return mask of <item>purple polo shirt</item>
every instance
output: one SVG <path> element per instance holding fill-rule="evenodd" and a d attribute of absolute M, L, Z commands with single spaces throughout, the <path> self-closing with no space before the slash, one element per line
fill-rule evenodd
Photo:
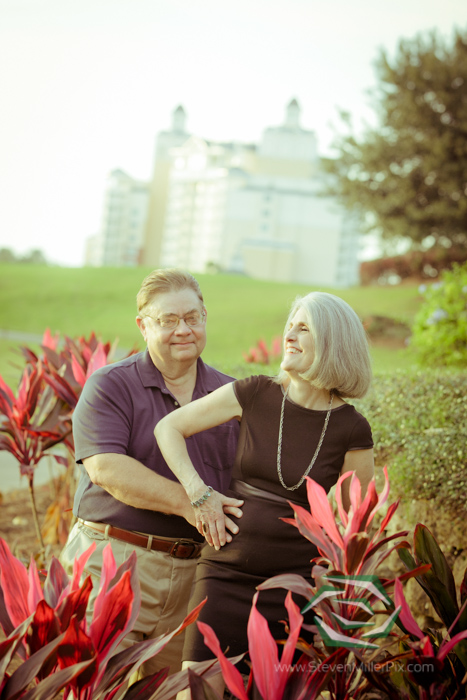
<path fill-rule="evenodd" d="M 133 507 L 120 502 L 102 488 L 92 483 L 82 463 L 83 459 L 100 453 L 115 453 L 131 456 L 152 470 L 170 479 L 177 481 L 163 458 L 153 433 L 156 422 L 178 407 L 177 400 L 165 385 L 161 374 L 155 366 L 147 350 L 143 352 L 97 370 L 87 380 L 73 415 L 73 430 L 76 458 L 82 472 L 74 500 L 74 514 L 85 520 L 102 522 L 126 529 L 165 537 L 202 539 L 196 530 L 182 517 Z M 235 419 L 221 425 L 190 437 L 187 441 L 187 448 L 194 465 L 206 484 L 221 492 L 228 488 L 235 457 L 239 426 Z M 208 366 L 199 358 L 197 362 L 197 377 L 193 401 L 232 381 L 232 378 Z"/>

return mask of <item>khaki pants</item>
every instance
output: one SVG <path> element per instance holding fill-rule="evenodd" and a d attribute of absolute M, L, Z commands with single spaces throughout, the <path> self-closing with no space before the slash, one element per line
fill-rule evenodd
<path fill-rule="evenodd" d="M 110 542 L 117 567 L 125 561 L 134 550 L 137 555 L 137 562 L 141 593 L 141 609 L 133 629 L 125 638 L 119 648 L 121 650 L 138 641 L 155 638 L 174 629 L 182 622 L 188 611 L 188 605 L 197 559 L 179 559 L 162 552 L 153 551 L 131 545 L 112 538 L 106 539 L 105 536 L 77 522 L 71 530 L 66 544 L 60 556 L 60 561 L 70 576 L 72 572 L 74 559 L 88 549 L 92 542 L 96 542 L 96 549 L 87 561 L 83 575 L 92 575 L 93 587 L 88 605 L 88 621 L 92 616 L 93 605 L 98 592 L 103 558 L 102 553 L 105 546 Z M 170 667 L 170 675 L 181 669 L 181 658 L 185 634 L 175 636 L 168 645 L 140 669 L 139 677 Z"/>

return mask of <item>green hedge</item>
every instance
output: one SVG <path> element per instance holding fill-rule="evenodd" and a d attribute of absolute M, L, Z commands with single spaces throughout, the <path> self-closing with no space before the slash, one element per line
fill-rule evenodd
<path fill-rule="evenodd" d="M 467 513 L 467 373 L 453 370 L 424 370 L 411 373 L 401 372 L 376 377 L 369 395 L 355 404 L 371 423 L 375 445 L 376 464 L 381 467 L 387 464 L 392 488 L 392 494 L 407 499 L 423 499 L 432 500 L 434 509 L 441 509 L 455 517 L 464 517 Z"/>
<path fill-rule="evenodd" d="M 413 325 L 410 345 L 420 364 L 430 366 L 448 366 L 467 367 L 467 263 L 461 266 L 457 265 L 452 270 L 444 272 L 440 281 L 428 286 L 421 285 L 420 290 L 424 295 L 424 301 L 417 314 Z"/>

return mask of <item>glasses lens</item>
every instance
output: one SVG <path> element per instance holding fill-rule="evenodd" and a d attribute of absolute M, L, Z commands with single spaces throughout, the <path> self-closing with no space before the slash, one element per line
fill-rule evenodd
<path fill-rule="evenodd" d="M 200 312 L 196 311 L 194 311 L 185 317 L 184 320 L 187 325 L 191 327 L 198 325 L 202 322 L 203 316 Z"/>
<path fill-rule="evenodd" d="M 180 319 L 178 316 L 171 314 L 165 314 L 156 319 L 161 327 L 165 329 L 174 329 L 178 326 Z M 204 314 L 197 311 L 193 311 L 183 318 L 184 322 L 190 327 L 198 326 L 202 322 L 204 318 Z"/>
<path fill-rule="evenodd" d="M 177 315 L 172 315 L 166 314 L 168 315 L 163 315 L 157 320 L 162 328 L 170 329 L 174 329 L 178 325 L 179 319 Z"/>

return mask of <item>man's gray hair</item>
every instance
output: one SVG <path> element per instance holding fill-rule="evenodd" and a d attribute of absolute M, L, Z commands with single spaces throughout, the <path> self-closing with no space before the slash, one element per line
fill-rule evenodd
<path fill-rule="evenodd" d="M 190 289 L 194 291 L 204 306 L 203 296 L 199 285 L 196 279 L 188 272 L 184 270 L 176 268 L 167 268 L 165 269 L 157 269 L 150 273 L 143 281 L 137 296 L 137 305 L 138 313 L 141 313 L 145 306 L 152 302 L 154 298 L 157 294 L 162 294 L 174 291 L 180 291 L 186 289 Z"/>

